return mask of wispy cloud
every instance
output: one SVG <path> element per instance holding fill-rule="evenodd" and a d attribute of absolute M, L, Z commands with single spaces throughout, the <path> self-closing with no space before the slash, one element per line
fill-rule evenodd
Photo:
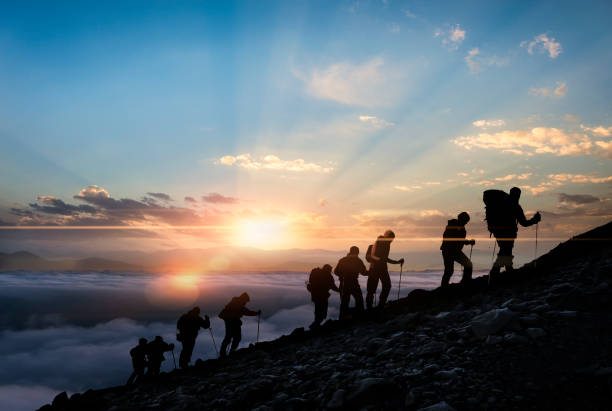
<path fill-rule="evenodd" d="M 610 141 L 593 141 L 587 134 L 577 133 L 569 133 L 556 128 L 537 127 L 530 130 L 524 131 L 507 130 L 495 133 L 482 133 L 470 136 L 461 136 L 450 141 L 455 144 L 469 150 L 476 148 L 495 150 L 521 155 L 550 154 L 559 156 L 574 155 L 594 155 L 608 158 L 612 157 L 612 151 L 610 147 Z"/>
<path fill-rule="evenodd" d="M 527 47 L 528 54 L 534 54 L 535 52 L 544 53 L 548 53 L 549 57 L 553 59 L 557 58 L 561 54 L 562 50 L 561 42 L 556 41 L 555 37 L 550 37 L 545 33 L 535 36 L 533 40 L 529 41 L 525 41 L 521 42 L 520 47 Z"/>
<path fill-rule="evenodd" d="M 473 126 L 478 127 L 484 129 L 504 126 L 506 124 L 505 121 L 500 119 L 501 120 L 477 120 L 472 123 Z"/>
<path fill-rule="evenodd" d="M 301 172 L 330 173 L 335 169 L 330 166 L 325 166 L 315 163 L 310 163 L 300 158 L 293 160 L 283 160 L 276 156 L 271 154 L 258 159 L 247 153 L 236 156 L 227 155 L 219 159 L 220 164 L 228 166 L 235 166 L 249 170 L 267 170 L 278 171 Z"/>
<path fill-rule="evenodd" d="M 462 29 L 459 24 L 452 25 L 446 29 L 437 29 L 434 33 L 434 37 L 441 38 L 443 44 L 451 50 L 457 50 L 460 44 L 465 40 L 466 36 L 466 31 Z"/>
<path fill-rule="evenodd" d="M 369 115 L 362 115 L 358 117 L 361 122 L 369 124 L 377 128 L 383 128 L 392 126 L 396 125 L 394 123 L 390 122 L 378 117 Z"/>
<path fill-rule="evenodd" d="M 583 125 L 579 126 L 584 130 L 594 135 L 601 137 L 608 137 L 612 136 L 612 127 L 605 127 L 600 125 L 595 127 L 588 127 Z"/>
<path fill-rule="evenodd" d="M 308 76 L 295 72 L 296 76 L 305 82 L 308 93 L 317 98 L 334 101 L 349 105 L 357 105 L 366 107 L 388 105 L 394 100 L 398 94 L 397 82 L 398 76 L 391 70 L 385 68 L 384 58 L 377 57 L 358 65 L 348 62 L 340 62 L 321 69 L 314 69 Z"/>
<path fill-rule="evenodd" d="M 147 192 L 147 196 L 148 195 L 157 199 L 165 201 L 172 201 L 172 199 L 169 195 L 165 193 L 161 193 Z"/>
<path fill-rule="evenodd" d="M 562 98 L 566 95 L 567 91 L 567 86 L 566 82 L 558 82 L 556 87 L 552 88 L 532 88 L 529 90 L 529 94 L 536 96 Z"/>
<path fill-rule="evenodd" d="M 535 185 L 525 185 L 523 188 L 530 190 L 532 194 L 536 195 L 541 193 L 550 191 L 557 188 L 571 183 L 582 184 L 599 184 L 612 182 L 612 176 L 602 177 L 594 175 L 563 173 L 558 174 L 550 174 L 542 181 Z"/>
<path fill-rule="evenodd" d="M 397 185 L 393 187 L 397 190 L 406 192 L 410 192 L 422 189 L 423 187 L 420 185 L 414 185 L 410 186 L 402 185 Z"/>
<path fill-rule="evenodd" d="M 390 32 L 394 34 L 399 34 L 401 30 L 399 24 L 395 23 L 391 23 L 389 26 L 389 32 Z"/>
<path fill-rule="evenodd" d="M 483 55 L 481 51 L 478 47 L 476 47 L 469 50 L 467 55 L 464 58 L 464 60 L 473 74 L 477 73 L 481 71 L 483 67 L 488 66 L 499 67 L 507 65 L 509 63 L 509 59 L 507 57 L 489 56 Z"/>
<path fill-rule="evenodd" d="M 202 196 L 202 201 L 209 203 L 222 204 L 235 204 L 239 202 L 238 198 L 224 196 L 218 193 L 209 193 L 209 194 Z"/>

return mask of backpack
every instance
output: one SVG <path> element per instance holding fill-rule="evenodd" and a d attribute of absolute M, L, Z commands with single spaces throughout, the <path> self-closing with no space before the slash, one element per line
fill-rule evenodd
<path fill-rule="evenodd" d="M 372 258 L 372 254 L 373 244 L 370 244 L 368 247 L 365 258 L 367 262 L 371 263 L 373 262 Z"/>
<path fill-rule="evenodd" d="M 483 201 L 485 204 L 485 217 L 489 232 L 494 234 L 497 231 L 514 226 L 513 213 L 511 207 L 509 194 L 501 190 L 492 190 L 483 191 Z"/>

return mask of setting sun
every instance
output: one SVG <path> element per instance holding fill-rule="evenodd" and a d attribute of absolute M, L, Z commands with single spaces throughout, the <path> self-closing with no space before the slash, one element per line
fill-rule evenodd
<path fill-rule="evenodd" d="M 288 227 L 285 221 L 274 219 L 267 219 L 263 220 L 247 220 L 238 225 L 236 229 L 236 236 L 234 241 L 236 245 L 251 247 L 266 248 L 272 248 L 281 246 L 287 242 L 288 238 Z"/>

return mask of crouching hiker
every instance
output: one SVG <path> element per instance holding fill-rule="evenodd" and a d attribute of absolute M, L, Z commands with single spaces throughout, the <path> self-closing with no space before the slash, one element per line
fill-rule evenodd
<path fill-rule="evenodd" d="M 147 375 L 159 375 L 162 362 L 165 360 L 163 353 L 174 349 L 174 344 L 167 344 L 161 336 L 156 336 L 155 339 L 147 344 L 147 353 L 149 361 L 148 366 L 148 370 Z"/>
<path fill-rule="evenodd" d="M 465 226 L 471 218 L 467 212 L 463 212 L 458 215 L 457 219 L 448 220 L 448 224 L 443 234 L 443 241 L 441 247 L 444 266 L 444 273 L 442 278 L 441 287 L 445 287 L 449 285 L 450 279 L 454 271 L 454 262 L 456 261 L 463 266 L 463 275 L 461 283 L 465 283 L 472 279 L 472 275 L 473 265 L 471 261 L 462 251 L 463 245 L 474 245 L 476 240 L 466 240 L 466 233 Z"/>
<path fill-rule="evenodd" d="M 219 314 L 219 318 L 223 319 L 225 323 L 225 336 L 220 349 L 220 357 L 227 357 L 227 346 L 231 343 L 229 354 L 233 353 L 237 348 L 241 340 L 241 327 L 242 323 L 241 318 L 243 316 L 256 316 L 261 314 L 261 310 L 257 311 L 253 311 L 247 308 L 246 305 L 250 300 L 249 296 L 246 292 L 237 297 L 233 297 L 232 299 Z"/>
<path fill-rule="evenodd" d="M 328 263 L 321 268 L 317 267 L 311 271 L 307 284 L 307 288 L 311 293 L 311 298 L 315 305 L 315 317 L 313 323 L 308 327 L 312 329 L 318 328 L 327 316 L 328 308 L 328 300 L 330 296 L 329 290 L 340 292 L 339 288 L 336 285 L 332 276 L 332 268 Z"/>
<path fill-rule="evenodd" d="M 140 380 L 145 374 L 145 369 L 147 365 L 147 339 L 143 338 L 139 338 L 139 344 L 130 350 L 130 355 L 132 359 L 133 372 L 129 378 L 126 385 L 130 385 L 135 382 Z"/>

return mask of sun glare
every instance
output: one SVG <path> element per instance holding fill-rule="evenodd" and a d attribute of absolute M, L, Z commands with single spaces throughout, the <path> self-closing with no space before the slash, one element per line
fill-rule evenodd
<path fill-rule="evenodd" d="M 163 275 L 156 278 L 147 286 L 145 291 L 147 298 L 152 305 L 170 308 L 180 308 L 188 306 L 194 303 L 199 295 L 199 290 L 198 277 L 194 274 L 186 273 L 184 274 Z"/>
<path fill-rule="evenodd" d="M 281 246 L 287 242 L 287 226 L 285 222 L 278 220 L 267 219 L 265 220 L 252 220 L 244 221 L 237 226 L 235 241 L 236 245 L 260 248 L 272 248 Z"/>

